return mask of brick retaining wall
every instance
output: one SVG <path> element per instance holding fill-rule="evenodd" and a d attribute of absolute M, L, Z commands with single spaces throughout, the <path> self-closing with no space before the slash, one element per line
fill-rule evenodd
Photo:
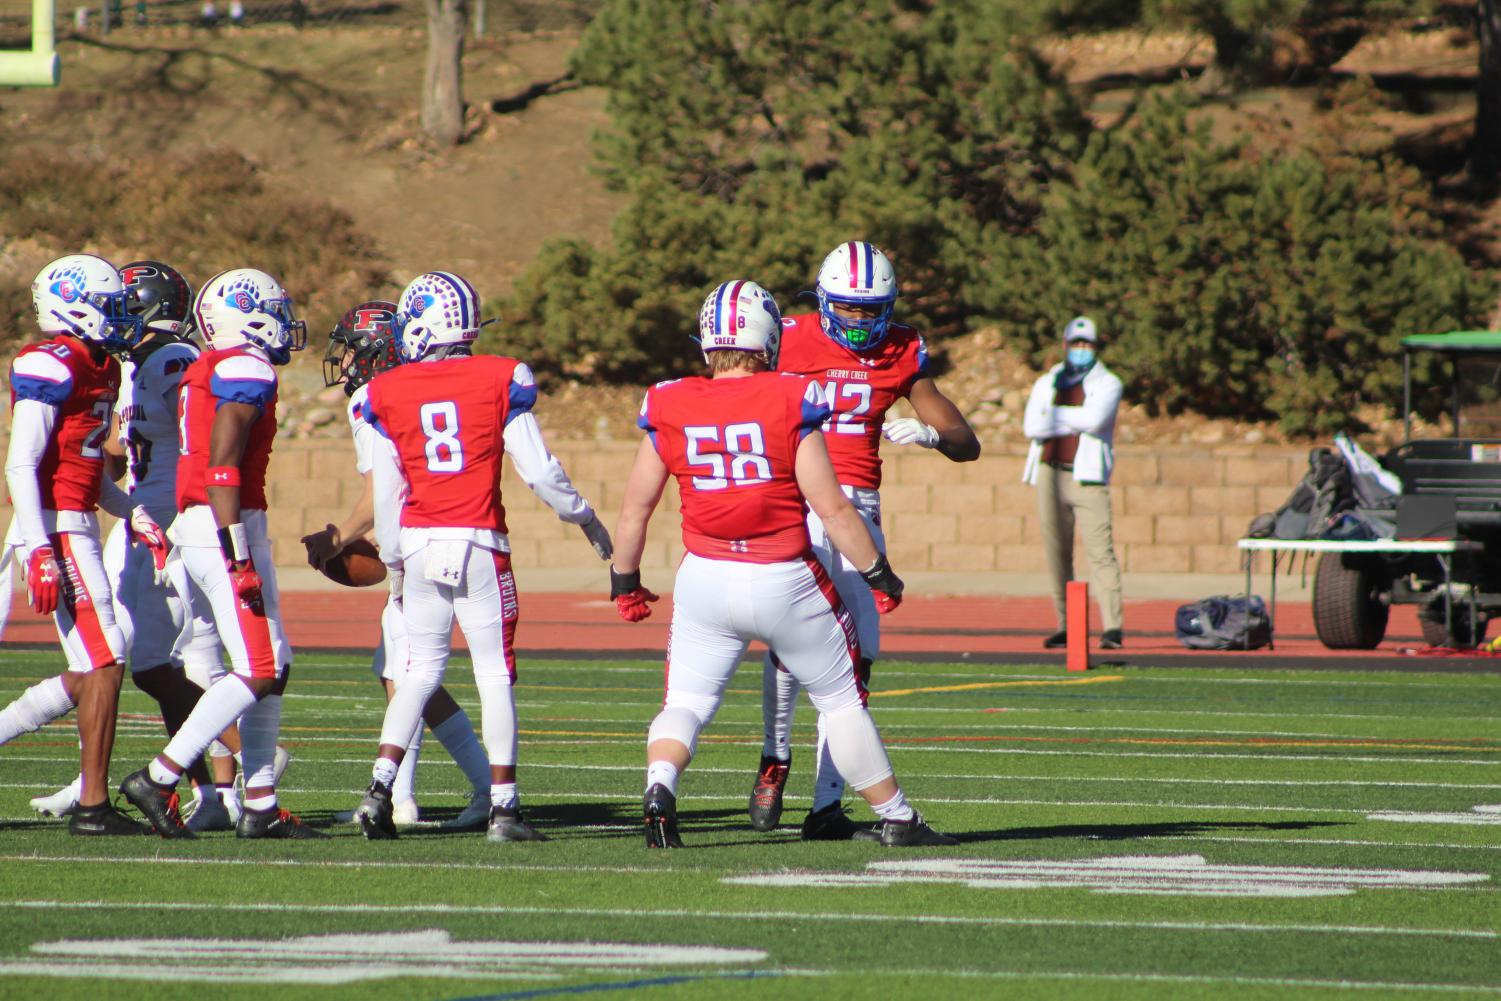
<path fill-rule="evenodd" d="M 1228 445 L 1119 448 L 1112 490 L 1117 551 L 1126 573 L 1234 573 L 1240 567 L 1234 544 L 1254 516 L 1279 506 L 1306 470 L 1306 447 Z M 932 451 L 886 446 L 883 512 L 892 562 L 900 571 L 1035 572 L 1044 569 L 1033 489 L 1020 482 L 1026 449 L 1020 446 L 990 446 L 976 463 L 954 464 Z M 271 461 L 271 523 L 278 565 L 304 565 L 300 536 L 344 516 L 362 490 L 347 440 L 279 441 Z M 503 486 L 517 567 L 597 570 L 599 564 L 577 528 L 562 523 L 519 482 L 508 466 Z M 582 493 L 601 510 L 611 528 L 638 441 L 559 440 L 550 443 Z M 642 564 L 650 570 L 675 566 L 682 553 L 675 520 L 657 514 Z M 663 508 L 677 510 L 676 484 L 669 484 Z"/>

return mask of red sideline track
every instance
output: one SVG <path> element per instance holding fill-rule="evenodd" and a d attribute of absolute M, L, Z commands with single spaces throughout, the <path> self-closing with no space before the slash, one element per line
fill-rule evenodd
<path fill-rule="evenodd" d="M 1124 651 L 1099 651 L 1097 625 L 1091 638 L 1091 657 L 1095 666 L 1234 666 L 1343 669 L 1380 668 L 1501 672 L 1501 656 L 1429 649 L 1422 640 L 1414 606 L 1394 607 L 1385 641 L 1374 651 L 1328 651 L 1316 638 L 1309 603 L 1285 602 L 1277 607 L 1275 650 L 1212 652 L 1186 650 L 1173 636 L 1174 611 L 1182 602 L 1171 600 L 1126 601 Z M 1063 664 L 1064 651 L 1043 651 L 1042 639 L 1054 630 L 1051 600 L 1038 597 L 911 597 L 882 623 L 882 659 Z M 660 659 L 664 654 L 671 603 L 665 594 L 648 621 L 631 625 L 619 619 L 609 598 L 594 594 L 523 592 L 516 644 L 521 658 L 607 655 Z M 384 587 L 365 591 L 343 590 L 289 591 L 281 596 L 289 636 L 295 649 L 371 649 L 377 640 L 379 612 L 387 596 Z M 38 617 L 18 598 L 2 645 L 51 646 L 57 639 L 49 618 Z M 1090 618 L 1098 624 L 1097 608 Z"/>

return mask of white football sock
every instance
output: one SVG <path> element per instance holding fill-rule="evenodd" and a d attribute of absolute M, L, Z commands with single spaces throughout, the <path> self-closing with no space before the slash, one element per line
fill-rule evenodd
<path fill-rule="evenodd" d="M 0 746 L 23 733 L 33 732 L 70 711 L 74 706 L 74 702 L 68 695 L 61 676 L 54 676 L 26 689 L 21 695 L 0 711 Z"/>
<path fill-rule="evenodd" d="M 161 754 L 174 762 L 185 765 L 197 759 L 223 731 L 238 720 L 257 701 L 246 684 L 235 675 L 227 675 L 210 687 L 200 699 L 178 732 L 168 743 Z"/>
<path fill-rule="evenodd" d="M 513 781 L 509 783 L 494 783 L 490 787 L 491 806 L 505 809 L 516 809 L 519 802 L 517 787 Z"/>
<path fill-rule="evenodd" d="M 791 757 L 790 737 L 796 704 L 796 697 L 800 688 L 798 681 L 790 672 L 778 669 L 774 655 L 769 651 L 763 662 L 763 756 L 776 758 L 781 761 L 789 761 Z"/>
<path fill-rule="evenodd" d="M 252 789 L 275 789 L 275 755 L 282 709 L 282 695 L 268 695 L 246 709 L 240 720 L 239 727 L 242 745 L 243 780 L 247 792 Z M 274 791 L 269 798 L 275 800 Z M 253 807 L 260 810 L 267 807 Z"/>
<path fill-rule="evenodd" d="M 863 790 L 893 775 L 893 770 L 878 731 L 868 711 L 864 707 L 856 706 L 824 714 L 830 752 L 839 772 L 856 791 Z"/>
<path fill-rule="evenodd" d="M 903 792 L 899 788 L 895 795 L 888 800 L 880 804 L 875 804 L 871 807 L 882 820 L 909 821 L 915 817 L 915 811 L 905 799 Z"/>
<path fill-rule="evenodd" d="M 232 813 L 241 806 L 239 791 L 235 784 L 231 782 L 223 785 L 216 784 L 214 788 L 227 809 Z"/>
<path fill-rule="evenodd" d="M 384 757 L 378 757 L 373 767 L 372 773 L 373 781 L 388 788 L 393 785 L 399 767 L 398 763 Z"/>
<path fill-rule="evenodd" d="M 490 785 L 490 764 L 488 756 L 476 733 L 466 712 L 461 708 L 431 731 L 452 757 L 467 777 L 476 794 L 488 792 Z"/>
<path fill-rule="evenodd" d="M 646 788 L 659 784 L 663 786 L 676 797 L 678 783 L 680 775 L 679 769 L 671 763 L 666 761 L 649 762 L 646 775 Z"/>
<path fill-rule="evenodd" d="M 514 691 L 507 676 L 503 674 L 496 677 L 482 676 L 477 673 L 475 679 L 481 701 L 484 742 L 490 766 L 514 766 L 517 761 L 518 748 L 517 719 Z"/>
<path fill-rule="evenodd" d="M 392 785 L 392 794 L 393 802 L 400 802 L 414 798 L 414 788 L 416 769 L 423 737 L 423 728 L 420 724 L 403 757 Z"/>
<path fill-rule="evenodd" d="M 841 801 L 845 790 L 845 783 L 833 761 L 830 751 L 827 736 L 826 716 L 819 714 L 817 725 L 817 763 L 815 772 L 812 811 L 817 812 Z"/>
<path fill-rule="evenodd" d="M 246 798 L 243 805 L 245 809 L 251 810 L 259 812 L 264 812 L 276 808 L 277 804 L 277 797 L 273 794 L 252 798 Z"/>

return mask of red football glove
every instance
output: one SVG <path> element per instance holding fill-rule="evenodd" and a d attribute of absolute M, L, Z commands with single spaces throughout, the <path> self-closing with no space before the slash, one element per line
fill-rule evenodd
<path fill-rule="evenodd" d="M 618 573 L 612 566 L 610 571 L 611 579 L 611 596 L 615 600 L 619 614 L 626 622 L 639 622 L 649 617 L 653 613 L 648 603 L 658 601 L 660 597 L 641 585 L 639 569 L 627 574 Z"/>
<path fill-rule="evenodd" d="M 28 559 L 27 580 L 30 607 L 37 613 L 45 615 L 55 612 L 59 604 L 61 571 L 51 546 L 46 544 L 36 549 Z"/>
<path fill-rule="evenodd" d="M 231 564 L 227 568 L 232 587 L 242 606 L 257 614 L 262 614 L 262 580 L 252 564 L 247 562 L 238 566 Z"/>
<path fill-rule="evenodd" d="M 887 614 L 896 609 L 901 603 L 904 587 L 903 583 L 893 572 L 884 554 L 880 554 L 876 562 L 869 568 L 861 572 L 861 576 L 872 590 L 872 594 L 878 614 Z"/>
<path fill-rule="evenodd" d="M 137 506 L 132 510 L 127 525 L 128 540 L 140 543 L 148 548 L 153 560 L 156 583 L 162 583 L 165 578 L 165 568 L 170 545 L 163 531 L 143 506 Z"/>

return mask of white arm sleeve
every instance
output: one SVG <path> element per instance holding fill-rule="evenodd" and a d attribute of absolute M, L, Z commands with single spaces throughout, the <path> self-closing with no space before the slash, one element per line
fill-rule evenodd
<path fill-rule="evenodd" d="M 5 468 L 6 479 L 14 510 L 14 519 L 27 557 L 38 548 L 48 544 L 37 471 L 52 437 L 56 413 L 56 407 L 35 400 L 21 399 L 16 402 L 12 415 L 11 435 Z"/>
<path fill-rule="evenodd" d="M 1057 407 L 1054 411 L 1054 419 L 1064 433 L 1088 434 L 1098 437 L 1107 437 L 1115 422 L 1117 409 L 1123 394 L 1123 387 L 1119 379 L 1111 376 L 1087 388 L 1084 403 L 1078 406 Z"/>
<path fill-rule="evenodd" d="M 580 496 L 558 460 L 547 449 L 536 420 L 531 413 L 521 413 L 512 417 L 504 428 L 505 451 L 512 459 L 518 474 L 534 493 L 557 513 L 560 519 L 571 524 L 584 524 L 595 514 L 589 504 Z"/>
<path fill-rule="evenodd" d="M 99 505 L 102 509 L 118 518 L 129 520 L 133 505 L 130 495 L 120 488 L 118 484 L 106 476 L 101 476 L 101 483 Z"/>
<path fill-rule="evenodd" d="M 400 514 L 408 492 L 408 487 L 400 468 L 398 458 L 392 443 L 383 436 L 375 433 L 372 450 L 370 474 L 373 478 L 375 534 L 382 561 L 389 567 L 400 568 L 403 562 L 400 546 Z"/>

